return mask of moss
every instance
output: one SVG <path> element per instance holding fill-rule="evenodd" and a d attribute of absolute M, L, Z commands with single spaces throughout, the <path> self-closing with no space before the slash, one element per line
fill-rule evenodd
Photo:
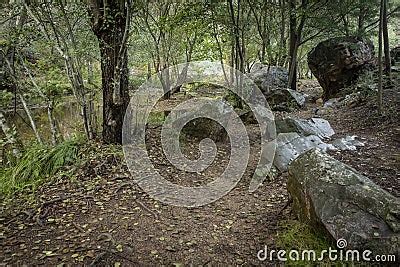
<path fill-rule="evenodd" d="M 281 221 L 280 228 L 279 232 L 278 230 L 276 244 L 278 248 L 286 251 L 287 256 L 291 250 L 295 250 L 301 253 L 302 251 L 307 250 L 314 250 L 318 258 L 322 250 L 326 250 L 330 247 L 335 247 L 326 237 L 324 234 L 313 229 L 308 225 L 296 220 Z M 318 262 L 299 261 L 295 261 L 288 259 L 287 264 L 297 266 L 313 266 Z M 324 261 L 318 263 L 324 265 L 322 264 L 327 264 L 332 265 L 333 263 L 329 262 L 329 259 L 325 259 Z M 337 264 L 340 265 L 339 261 Z"/>

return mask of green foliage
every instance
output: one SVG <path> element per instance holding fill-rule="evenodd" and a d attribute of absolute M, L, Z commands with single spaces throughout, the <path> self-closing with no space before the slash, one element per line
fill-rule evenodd
<path fill-rule="evenodd" d="M 71 86 L 67 76 L 65 75 L 65 71 L 63 66 L 59 66 L 54 60 L 49 60 L 49 58 L 43 57 L 38 60 L 35 65 L 32 65 L 31 68 L 33 68 L 37 74 L 36 84 L 42 89 L 46 96 L 51 97 L 59 96 L 68 94 L 72 93 Z"/>
<path fill-rule="evenodd" d="M 295 220 L 289 220 L 281 223 L 281 230 L 278 232 L 276 244 L 280 249 L 284 249 L 288 254 L 291 250 L 295 250 L 300 252 L 304 250 L 314 250 L 318 256 L 322 250 L 326 250 L 333 245 L 326 239 L 322 233 L 316 231 L 306 224 L 300 222 Z M 289 261 L 290 265 L 295 265 L 304 266 L 308 264 L 313 264 L 310 262 L 294 261 Z"/>
<path fill-rule="evenodd" d="M 20 160 L 15 165 L 8 168 L 2 168 L 0 171 L 0 193 L 5 197 L 12 195 L 15 192 L 29 187 L 33 190 L 63 168 L 63 167 L 72 165 L 76 163 L 78 159 L 79 146 L 83 143 L 78 139 L 72 139 L 59 144 L 55 147 L 51 147 L 39 144 L 34 144 L 26 150 Z"/>
<path fill-rule="evenodd" d="M 6 107 L 11 101 L 14 95 L 13 93 L 8 91 L 3 90 L 1 91 L 0 92 L 0 104 L 2 107 Z"/>

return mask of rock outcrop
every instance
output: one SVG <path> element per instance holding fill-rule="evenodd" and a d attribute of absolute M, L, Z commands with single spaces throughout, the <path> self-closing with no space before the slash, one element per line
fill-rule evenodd
<path fill-rule="evenodd" d="M 325 101 L 340 94 L 341 89 L 354 83 L 362 72 L 370 68 L 374 65 L 374 48 L 372 42 L 356 37 L 339 37 L 335 38 L 329 39 L 318 44 L 308 55 L 308 63 L 311 70 L 318 80 L 324 90 L 323 98 Z"/>
<path fill-rule="evenodd" d="M 271 66 L 260 64 L 259 63 L 254 65 L 251 71 L 248 75 L 254 82 L 259 88 L 265 96 L 272 111 L 285 111 L 290 112 L 300 107 L 303 107 L 305 103 L 305 97 L 300 93 L 293 90 L 287 88 L 288 86 L 288 72 L 285 68 L 281 67 Z"/>
<path fill-rule="evenodd" d="M 279 135 L 279 133 L 284 133 L 295 132 L 299 134 L 304 136 L 315 135 L 321 138 L 328 138 L 334 135 L 335 133 L 330 124 L 327 120 L 320 118 L 303 119 L 285 118 L 286 119 L 276 120 L 276 131 Z"/>
<path fill-rule="evenodd" d="M 302 94 L 290 89 L 277 89 L 265 94 L 266 99 L 272 111 L 285 111 L 290 112 L 298 108 L 303 107 L 305 103 L 305 99 L 303 95 Z"/>
<path fill-rule="evenodd" d="M 293 199 L 294 210 L 301 220 L 325 231 L 335 240 L 344 239 L 348 242 L 346 249 L 370 250 L 375 254 L 394 254 L 399 256 L 400 242 L 400 200 L 382 189 L 370 180 L 347 165 L 336 160 L 316 148 L 305 153 L 290 164 L 289 171 L 288 190 Z"/>
<path fill-rule="evenodd" d="M 345 150 L 349 150 L 353 151 L 357 150 L 357 147 L 362 147 L 366 145 L 362 142 L 356 139 L 358 137 L 356 136 L 347 136 L 345 137 L 336 139 L 330 143 L 336 148 L 336 149 L 344 151 Z"/>
<path fill-rule="evenodd" d="M 327 120 L 320 118 L 300 119 L 287 117 L 287 118 L 275 120 L 277 137 L 277 143 L 274 160 L 274 165 L 279 171 L 284 172 L 288 170 L 289 164 L 304 153 L 314 148 L 318 148 L 325 152 L 327 151 L 348 150 L 356 151 L 357 147 L 361 147 L 365 145 L 361 141 L 357 140 L 357 136 L 347 136 L 331 140 L 335 133 L 329 122 Z"/>
<path fill-rule="evenodd" d="M 287 88 L 288 84 L 288 72 L 285 68 L 281 67 L 271 66 L 260 64 L 255 64 L 249 74 L 250 79 L 251 78 L 264 94 L 272 91 L 278 89 L 283 89 Z"/>
<path fill-rule="evenodd" d="M 325 143 L 317 136 L 313 135 L 305 136 L 301 136 L 297 133 L 291 132 L 289 133 L 282 133 L 277 136 L 277 141 L 275 155 L 273 164 L 278 170 L 282 172 L 287 171 L 290 163 L 304 153 L 314 148 L 318 148 L 324 151 L 331 150 L 336 150 L 333 146 Z"/>
<path fill-rule="evenodd" d="M 206 138 L 210 138 L 217 142 L 224 142 L 228 140 L 228 136 L 227 133 L 222 125 L 215 121 L 207 118 L 198 118 L 191 121 L 186 124 L 182 131 L 185 135 L 189 135 L 196 138 L 202 139 Z"/>

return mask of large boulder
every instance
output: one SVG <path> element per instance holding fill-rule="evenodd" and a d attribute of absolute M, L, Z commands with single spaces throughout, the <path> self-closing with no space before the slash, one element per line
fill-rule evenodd
<path fill-rule="evenodd" d="M 228 136 L 227 133 L 222 125 L 215 121 L 207 118 L 199 118 L 189 121 L 181 131 L 186 135 L 201 139 L 210 138 L 217 142 L 224 142 L 228 140 Z"/>
<path fill-rule="evenodd" d="M 287 88 L 288 86 L 288 72 L 285 68 L 281 67 L 264 65 L 258 63 L 253 66 L 251 71 L 248 75 L 260 89 L 265 96 L 272 111 L 285 111 L 290 112 L 300 107 L 303 107 L 305 103 L 305 97 L 300 93 L 293 90 Z"/>
<path fill-rule="evenodd" d="M 206 98 L 197 100 L 189 101 L 185 102 L 173 110 L 168 116 L 166 122 L 172 122 L 171 126 L 175 129 L 178 129 L 183 126 L 181 131 L 185 136 L 189 136 L 201 139 L 210 138 L 217 142 L 224 142 L 228 140 L 228 134 L 226 130 L 234 113 L 229 107 L 229 106 L 219 99 L 208 99 Z M 213 119 L 209 118 L 209 116 L 218 118 L 219 122 L 218 122 Z"/>
<path fill-rule="evenodd" d="M 288 72 L 285 68 L 281 67 L 271 66 L 260 64 L 255 64 L 249 74 L 250 79 L 251 78 L 264 94 L 280 88 L 287 88 L 288 84 Z"/>
<path fill-rule="evenodd" d="M 319 137 L 314 135 L 305 136 L 301 136 L 297 133 L 291 132 L 289 133 L 282 133 L 278 134 L 277 139 L 274 161 L 273 164 L 278 170 L 282 172 L 287 171 L 290 163 L 305 152 L 314 148 L 318 148 L 324 151 L 331 150 L 336 150 L 332 145 L 324 143 Z"/>
<path fill-rule="evenodd" d="M 341 89 L 354 83 L 362 72 L 374 65 L 374 47 L 372 42 L 356 37 L 337 37 L 319 43 L 308 55 L 308 64 L 312 72 L 316 77 L 324 90 L 323 98 L 325 101 L 339 94 Z"/>
<path fill-rule="evenodd" d="M 303 95 L 302 94 L 290 89 L 277 89 L 275 90 L 268 92 L 270 93 L 265 93 L 265 96 L 272 111 L 285 111 L 290 112 L 298 108 L 303 107 L 305 103 L 305 99 Z"/>
<path fill-rule="evenodd" d="M 302 221 L 308 223 L 314 227 L 325 231 L 335 240 L 344 239 L 348 242 L 346 249 L 351 249 L 370 250 L 375 254 L 394 254 L 399 256 L 400 242 L 400 199 L 393 196 L 379 187 L 366 177 L 347 165 L 336 160 L 316 148 L 305 153 L 290 164 L 289 171 L 288 190 L 293 199 L 294 210 Z"/>
<path fill-rule="evenodd" d="M 327 120 L 320 118 L 312 118 L 307 120 L 305 119 L 297 119 L 288 117 L 283 119 L 276 120 L 276 131 L 279 135 L 279 133 L 286 133 L 295 132 L 305 136 L 314 135 L 318 136 L 320 138 L 328 138 L 334 135 L 335 133 L 329 122 Z"/>

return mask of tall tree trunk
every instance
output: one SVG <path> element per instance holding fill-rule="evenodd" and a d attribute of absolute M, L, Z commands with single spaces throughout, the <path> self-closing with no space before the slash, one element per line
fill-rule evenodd
<path fill-rule="evenodd" d="M 126 42 L 128 34 L 130 15 L 129 8 L 130 2 L 118 1 L 113 2 L 98 0 L 88 0 L 89 7 L 93 31 L 98 39 L 101 57 L 103 104 L 103 130 L 102 134 L 104 143 L 122 143 L 122 131 L 123 121 L 126 109 L 129 102 L 128 87 L 127 51 Z"/>
<path fill-rule="evenodd" d="M 286 31 L 286 24 L 285 11 L 286 13 L 285 1 L 283 0 L 279 0 L 280 12 L 281 17 L 280 26 L 280 41 L 279 56 L 278 65 L 283 66 L 285 61 L 285 55 L 287 51 L 286 45 L 286 39 L 285 35 Z"/>
<path fill-rule="evenodd" d="M 296 10 L 296 0 L 290 0 L 289 4 L 290 8 L 290 12 L 289 27 L 290 35 L 289 54 L 290 58 L 289 63 L 289 82 L 288 86 L 293 90 L 297 90 L 296 77 L 296 67 L 297 61 L 296 63 L 297 55 L 297 33 L 296 29 L 297 25 Z"/>
<path fill-rule="evenodd" d="M 387 12 L 388 8 L 388 0 L 383 0 L 384 4 L 383 9 L 382 27 L 383 41 L 384 52 L 385 60 L 385 72 L 388 76 L 390 80 L 391 76 L 391 60 L 389 43 L 388 24 L 388 16 Z"/>
<path fill-rule="evenodd" d="M 381 0 L 380 13 L 379 27 L 379 31 L 378 44 L 379 42 L 378 49 L 378 66 L 379 70 L 378 91 L 378 108 L 380 113 L 384 112 L 383 111 L 383 79 L 382 54 L 382 46 L 383 40 L 382 36 L 383 28 L 384 2 L 386 0 Z"/>
<path fill-rule="evenodd" d="M 302 33 L 306 20 L 306 9 L 308 2 L 307 0 L 301 0 L 301 6 L 302 10 L 300 11 L 303 13 L 300 20 L 299 25 L 297 25 L 296 10 L 296 0 L 291 0 L 290 3 L 290 51 L 289 74 L 289 83 L 288 81 L 289 87 L 293 90 L 297 90 L 297 59 L 298 49 L 301 43 Z"/>

